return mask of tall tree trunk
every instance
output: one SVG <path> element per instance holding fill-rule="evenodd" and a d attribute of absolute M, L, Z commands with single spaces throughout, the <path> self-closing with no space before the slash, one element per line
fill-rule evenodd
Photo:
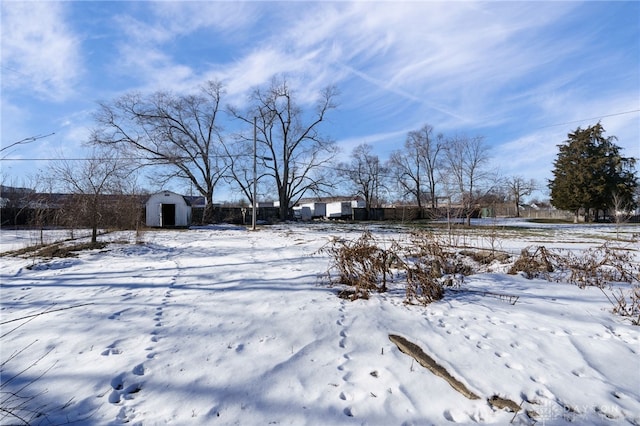
<path fill-rule="evenodd" d="M 214 193 L 210 192 L 206 194 L 205 195 L 205 207 L 203 212 L 202 223 L 203 224 L 208 224 L 213 223 L 214 216 L 213 213 L 213 194 Z"/>
<path fill-rule="evenodd" d="M 288 218 L 288 201 L 285 193 L 282 191 L 279 198 L 280 204 L 279 208 L 279 212 L 280 220 L 285 222 Z"/>

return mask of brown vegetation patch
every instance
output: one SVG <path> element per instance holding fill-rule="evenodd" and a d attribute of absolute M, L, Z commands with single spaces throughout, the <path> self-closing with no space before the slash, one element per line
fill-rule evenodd
<path fill-rule="evenodd" d="M 520 405 L 509 399 L 496 395 L 494 395 L 487 400 L 487 401 L 491 407 L 498 409 L 503 409 L 515 413 L 519 412 L 521 409 Z"/>
<path fill-rule="evenodd" d="M 2 256 L 31 256 L 49 258 L 59 258 L 78 257 L 78 251 L 102 249 L 106 247 L 109 244 L 105 242 L 98 242 L 94 243 L 89 242 L 85 243 L 82 243 L 70 245 L 66 245 L 59 243 L 44 245 L 39 245 L 31 246 L 16 250 L 3 253 Z"/>

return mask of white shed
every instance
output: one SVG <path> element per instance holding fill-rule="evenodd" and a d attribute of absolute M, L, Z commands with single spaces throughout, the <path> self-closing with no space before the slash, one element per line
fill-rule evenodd
<path fill-rule="evenodd" d="M 189 202 L 181 195 L 168 191 L 164 191 L 151 195 L 146 204 L 146 225 L 150 227 L 185 227 L 190 225 L 191 219 L 191 207 Z"/>
<path fill-rule="evenodd" d="M 310 211 L 311 218 L 324 218 L 326 215 L 326 203 L 322 202 L 312 201 L 314 202 L 309 202 L 298 204 L 297 208 L 302 208 L 308 207 Z M 296 209 L 294 206 L 294 210 Z"/>
<path fill-rule="evenodd" d="M 343 218 L 352 216 L 353 211 L 352 208 L 352 201 L 335 201 L 326 203 L 326 218 Z"/>

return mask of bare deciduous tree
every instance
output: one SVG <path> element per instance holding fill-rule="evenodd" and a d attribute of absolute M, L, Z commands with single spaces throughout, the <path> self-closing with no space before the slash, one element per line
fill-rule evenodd
<path fill-rule="evenodd" d="M 476 200 L 491 189 L 485 185 L 491 181 L 491 175 L 485 164 L 489 161 L 488 150 L 482 137 L 474 137 L 458 136 L 447 140 L 444 155 L 446 163 L 447 185 L 457 189 L 453 193 L 458 195 L 466 220 L 466 224 L 470 226 L 472 214 L 476 208 Z"/>
<path fill-rule="evenodd" d="M 386 168 L 381 164 L 378 156 L 372 153 L 373 147 L 368 144 L 362 144 L 353 149 L 351 156 L 351 162 L 342 164 L 338 167 L 352 184 L 356 194 L 362 196 L 365 201 L 365 207 L 367 214 L 367 219 L 371 218 L 371 208 L 379 206 L 380 198 L 380 191 L 385 187 L 382 177 L 386 172 Z"/>
<path fill-rule="evenodd" d="M 318 193 L 332 186 L 332 181 L 326 178 L 327 166 L 335 156 L 337 152 L 334 142 L 320 132 L 321 125 L 326 119 L 326 114 L 337 106 L 334 102 L 337 95 L 335 87 L 327 87 L 321 91 L 312 111 L 305 111 L 296 101 L 296 94 L 289 86 L 285 77 L 275 78 L 267 88 L 256 88 L 251 97 L 252 107 L 245 112 L 239 112 L 236 108 L 230 107 L 231 113 L 252 128 L 256 118 L 257 140 L 259 147 L 271 161 L 265 162 L 266 175 L 272 177 L 276 186 L 280 205 L 280 219 L 286 219 L 290 208 L 308 192 Z M 253 138 L 253 131 L 241 137 L 247 142 Z M 244 192 L 250 195 L 250 190 L 245 187 Z M 238 181 L 241 186 L 246 185 Z"/>
<path fill-rule="evenodd" d="M 179 178 L 190 182 L 205 199 L 205 209 L 202 220 L 208 221 L 212 216 L 212 209 L 214 189 L 222 177 L 227 166 L 223 155 L 221 130 L 218 124 L 218 113 L 223 90 L 221 83 L 209 80 L 196 94 L 179 95 L 166 92 L 158 92 L 148 95 L 143 95 L 136 93 L 127 94 L 109 103 L 102 103 L 96 117 L 98 128 L 93 134 L 94 143 L 118 146 L 121 151 L 139 159 L 145 165 L 154 165 L 167 166 L 162 178 L 166 181 L 173 178 Z"/>
<path fill-rule="evenodd" d="M 81 223 L 85 222 L 92 228 L 92 235 L 91 242 L 96 244 L 98 228 L 102 227 L 105 214 L 111 207 L 106 201 L 106 195 L 122 194 L 124 186 L 129 184 L 132 170 L 122 159 L 117 157 L 116 151 L 107 147 L 94 146 L 90 158 L 79 161 L 74 161 L 62 159 L 51 164 L 50 169 L 51 176 L 64 190 L 72 194 L 72 208 L 68 210 L 75 220 Z"/>
<path fill-rule="evenodd" d="M 233 138 L 226 142 L 224 145 L 228 167 L 225 174 L 225 178 L 232 187 L 242 193 L 250 205 L 254 205 L 253 185 L 254 177 L 253 168 L 254 154 L 256 157 L 256 165 L 261 167 L 256 168 L 257 172 L 255 177 L 258 187 L 257 193 L 261 194 L 262 180 L 265 175 L 264 171 L 265 161 L 272 161 L 265 152 L 263 143 L 258 148 L 261 150 L 255 154 L 253 150 L 253 141 L 249 140 L 254 135 L 250 132 L 251 136 L 242 133 L 234 135 Z"/>
<path fill-rule="evenodd" d="M 534 179 L 527 180 L 521 176 L 511 176 L 506 179 L 505 183 L 510 196 L 515 204 L 516 210 L 516 217 L 520 217 L 520 205 L 523 197 L 529 196 L 533 191 L 537 189 L 537 185 Z"/>
<path fill-rule="evenodd" d="M 414 197 L 421 211 L 425 201 L 429 202 L 432 209 L 437 207 L 436 189 L 438 181 L 438 171 L 440 155 L 444 142 L 443 134 L 438 134 L 434 139 L 432 126 L 425 124 L 421 129 L 409 132 L 404 145 L 404 149 L 393 152 L 389 160 L 389 165 L 405 195 L 409 194 Z"/>

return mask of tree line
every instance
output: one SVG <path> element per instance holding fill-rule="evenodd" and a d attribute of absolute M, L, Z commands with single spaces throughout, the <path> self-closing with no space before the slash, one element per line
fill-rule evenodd
<path fill-rule="evenodd" d="M 446 137 L 442 134 L 435 134 L 431 125 L 424 125 L 421 129 L 409 132 L 402 148 L 392 152 L 388 160 L 382 163 L 369 144 L 361 144 L 351 152 L 351 162 L 342 164 L 340 168 L 351 183 L 357 194 L 364 198 L 367 209 L 380 204 L 380 194 L 393 192 L 411 200 L 421 209 L 425 204 L 434 210 L 442 200 L 459 203 L 469 225 L 471 216 L 481 202 L 485 204 L 511 202 L 515 207 L 516 217 L 520 217 L 520 206 L 523 199 L 542 187 L 535 180 L 517 176 L 502 177 L 495 171 L 487 168 L 489 158 L 488 149 L 482 137 L 470 137 L 462 136 Z M 622 149 L 615 144 L 616 136 L 604 137 L 605 130 L 600 122 L 585 129 L 580 128 L 568 134 L 568 139 L 558 146 L 559 151 L 552 172 L 554 177 L 546 183 L 551 195 L 550 204 L 556 208 L 573 212 L 576 223 L 581 213 L 586 221 L 600 219 L 611 213 L 618 221 L 621 215 L 629 215 L 638 205 L 640 198 L 638 177 L 635 171 L 636 158 L 622 156 Z"/>
<path fill-rule="evenodd" d="M 303 109 L 285 76 L 278 76 L 267 85 L 254 88 L 243 106 L 224 105 L 225 90 L 221 82 L 209 81 L 192 93 L 155 92 L 148 94 L 132 92 L 99 104 L 95 116 L 95 126 L 87 142 L 92 152 L 84 162 L 59 160 L 50 167 L 51 175 L 69 191 L 86 196 L 87 202 L 96 204 L 98 195 L 134 191 L 132 178 L 138 170 L 152 168 L 153 178 L 159 186 L 176 179 L 185 182 L 206 200 L 203 222 L 211 219 L 215 191 L 224 184 L 241 194 L 251 206 L 261 191 L 255 189 L 254 182 L 259 182 L 262 189 L 279 200 L 281 219 L 287 219 L 290 208 L 303 198 L 340 193 L 363 197 L 367 211 L 389 201 L 402 201 L 433 209 L 454 203 L 460 207 L 468 224 L 481 199 L 514 203 L 517 217 L 523 198 L 542 188 L 541 184 L 521 176 L 500 177 L 497 171 L 490 168 L 489 148 L 482 136 L 444 136 L 428 124 L 407 133 L 404 144 L 383 161 L 375 154 L 371 145 L 364 143 L 354 148 L 346 161 L 339 161 L 339 148 L 326 132 L 328 116 L 337 108 L 338 91 L 332 85 L 319 91 L 312 106 Z M 579 128 L 561 145 L 554 166 L 554 179 L 548 182 L 552 204 L 560 209 L 596 214 L 615 208 L 631 208 L 636 206 L 638 185 L 634 159 L 623 157 L 614 137 L 605 138 L 599 123 L 584 130 Z"/>

